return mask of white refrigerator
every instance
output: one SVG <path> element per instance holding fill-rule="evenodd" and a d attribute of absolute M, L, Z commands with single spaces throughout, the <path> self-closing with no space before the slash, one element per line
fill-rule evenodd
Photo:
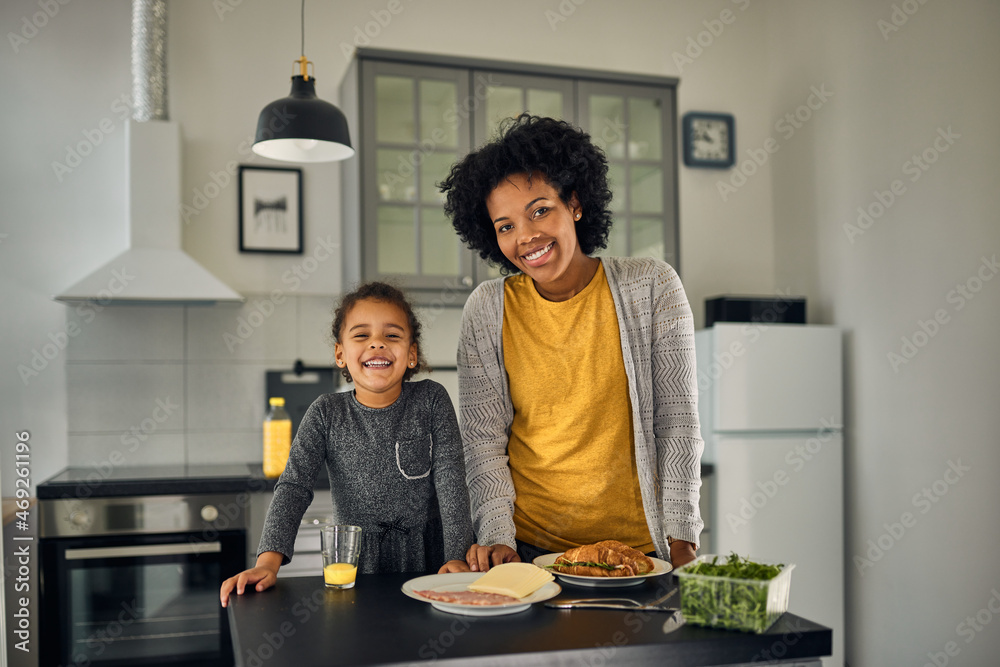
<path fill-rule="evenodd" d="M 842 362 L 842 333 L 833 326 L 753 323 L 716 323 L 713 327 L 695 332 L 701 429 L 705 444 L 704 462 L 714 464 L 713 497 L 703 505 L 710 507 L 706 522 L 711 528 L 701 553 L 728 554 L 733 551 L 753 559 L 795 564 L 788 611 L 833 628 L 833 655 L 823 660 L 824 667 L 844 666 L 844 548 Z"/>

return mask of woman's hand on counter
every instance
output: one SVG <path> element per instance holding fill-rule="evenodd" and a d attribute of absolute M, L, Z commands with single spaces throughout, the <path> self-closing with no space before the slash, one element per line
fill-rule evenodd
<path fill-rule="evenodd" d="M 520 558 L 515 550 L 505 544 L 485 545 L 473 544 L 467 552 L 466 560 L 471 571 L 475 572 L 479 571 L 484 572 L 489 570 L 493 566 L 509 562 L 520 562 Z"/>
<path fill-rule="evenodd" d="M 231 593 L 235 590 L 237 595 L 242 595 L 247 585 L 253 585 L 255 591 L 262 592 L 276 583 L 277 576 L 283 557 L 279 552 L 264 552 L 259 555 L 255 567 L 244 571 L 223 581 L 220 591 L 220 599 L 222 607 L 226 607 Z"/>
<path fill-rule="evenodd" d="M 670 546 L 670 558 L 673 569 L 677 569 L 683 565 L 696 559 L 695 544 L 681 540 L 675 540 Z"/>

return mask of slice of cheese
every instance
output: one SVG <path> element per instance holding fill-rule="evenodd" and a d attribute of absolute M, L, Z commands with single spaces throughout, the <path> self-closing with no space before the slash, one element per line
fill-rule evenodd
<path fill-rule="evenodd" d="M 529 563 L 514 562 L 501 564 L 493 567 L 481 577 L 468 586 L 468 590 L 487 593 L 494 593 L 519 598 L 523 598 L 533 593 L 554 578 L 552 574 L 541 568 Z"/>

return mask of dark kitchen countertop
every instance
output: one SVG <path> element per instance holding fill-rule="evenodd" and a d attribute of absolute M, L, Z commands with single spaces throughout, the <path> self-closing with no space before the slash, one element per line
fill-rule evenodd
<path fill-rule="evenodd" d="M 810 662 L 831 653 L 832 630 L 787 612 L 764 634 L 743 633 L 686 625 L 668 634 L 662 632 L 667 613 L 596 610 L 553 610 L 538 603 L 519 613 L 490 617 L 460 616 L 435 610 L 431 605 L 405 596 L 399 587 L 417 574 L 389 574 L 385 575 L 359 575 L 356 587 L 345 591 L 324 588 L 322 577 L 280 578 L 273 589 L 231 597 L 228 611 L 237 666 L 308 667 L 335 664 L 370 665 L 401 665 L 429 659 L 464 665 L 654 665 L 699 666 L 784 660 Z M 626 596 L 649 602 L 677 584 L 670 575 L 627 589 L 577 588 L 563 584 L 559 598 Z M 676 593 L 670 603 L 677 605 Z"/>

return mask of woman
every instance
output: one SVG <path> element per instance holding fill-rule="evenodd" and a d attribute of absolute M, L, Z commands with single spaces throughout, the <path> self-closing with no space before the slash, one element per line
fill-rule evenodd
<path fill-rule="evenodd" d="M 698 507 L 702 442 L 699 429 L 692 314 L 676 272 L 664 262 L 648 258 L 595 258 L 590 255 L 606 246 L 611 220 L 606 158 L 586 134 L 562 121 L 523 115 L 504 126 L 499 137 L 456 164 L 441 187 L 447 196 L 445 208 L 462 240 L 510 277 L 482 283 L 466 302 L 458 354 L 461 426 L 474 523 L 479 543 L 470 547 L 466 560 L 473 571 L 609 538 L 670 559 L 675 567 L 694 559 L 702 524 Z"/>

